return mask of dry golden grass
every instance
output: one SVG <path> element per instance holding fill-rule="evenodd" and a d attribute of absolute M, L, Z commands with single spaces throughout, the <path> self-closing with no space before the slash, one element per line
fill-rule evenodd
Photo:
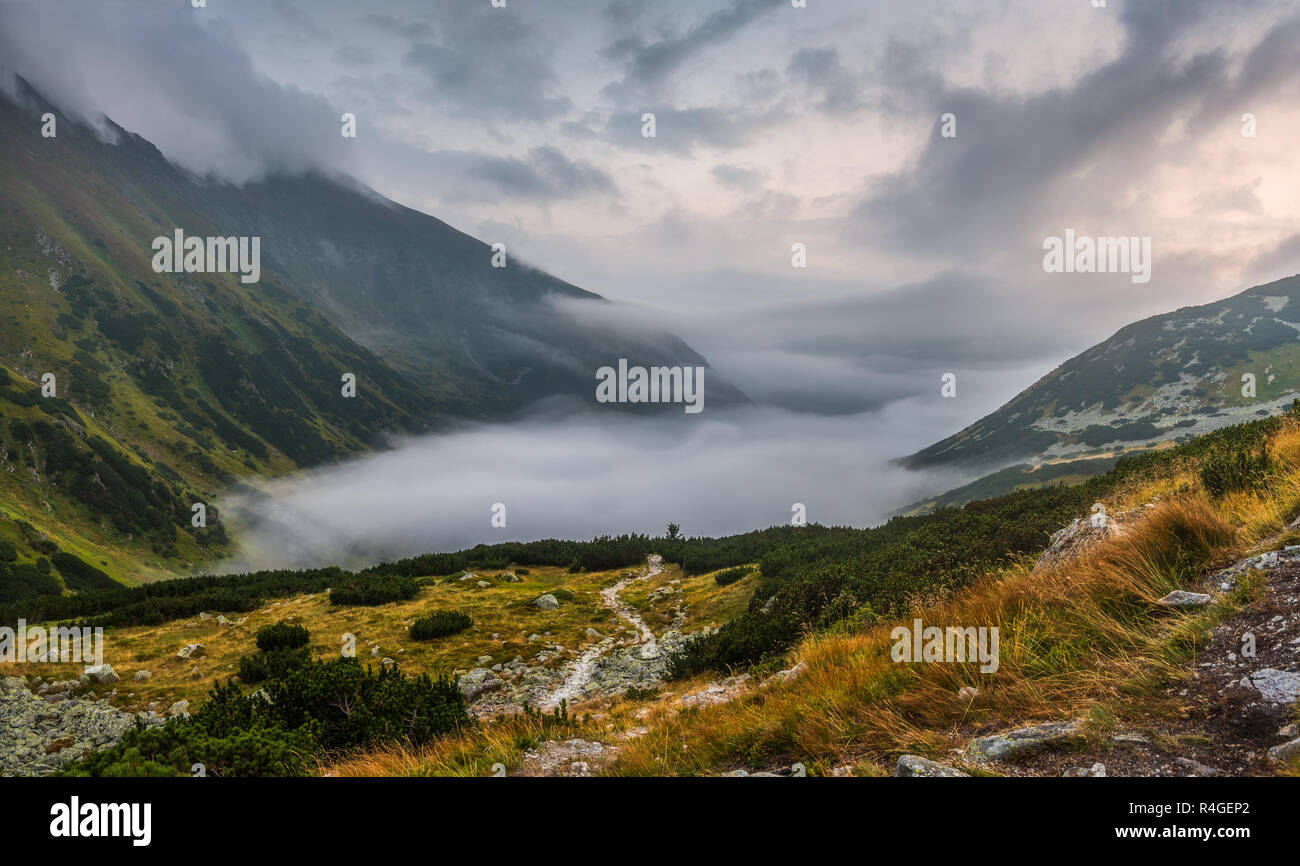
<path fill-rule="evenodd" d="M 844 762 L 877 767 L 901 752 L 940 755 L 957 742 L 959 731 L 993 719 L 1012 721 L 1084 715 L 1113 698 L 1126 683 L 1178 677 L 1183 657 L 1170 649 L 1169 640 L 1190 617 L 1156 610 L 1150 602 L 1192 579 L 1192 564 L 1225 557 L 1236 545 L 1235 532 L 1200 494 L 1161 504 L 1122 535 L 1101 544 L 1075 561 L 1036 574 L 1022 564 L 989 576 L 950 599 L 912 612 L 927 625 L 997 626 L 1001 633 L 1001 668 L 995 675 L 981 674 L 975 664 L 901 665 L 890 660 L 892 622 L 855 635 L 811 636 L 793 654 L 808 663 L 808 673 L 790 685 L 755 692 L 729 704 L 651 718 L 650 733 L 626 745 L 612 771 L 625 774 L 690 774 L 715 772 L 734 766 L 803 762 L 816 772 Z M 980 689 L 974 702 L 957 696 L 957 690 L 968 685 Z"/>

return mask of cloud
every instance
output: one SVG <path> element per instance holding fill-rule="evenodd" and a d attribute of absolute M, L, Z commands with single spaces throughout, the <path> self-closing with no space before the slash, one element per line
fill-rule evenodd
<path fill-rule="evenodd" d="M 895 43 L 884 57 L 878 74 L 902 90 L 934 120 L 931 134 L 914 162 L 902 171 L 873 179 L 856 211 L 864 233 L 910 254 L 932 256 L 939 250 L 947 261 L 980 262 L 1052 226 L 1059 232 L 1062 216 L 1129 225 L 1127 233 L 1154 234 L 1151 224 L 1132 224 L 1135 219 L 1152 220 L 1128 197 L 1133 188 L 1204 141 L 1211 124 L 1235 126 L 1240 104 L 1288 81 L 1300 80 L 1300 68 L 1294 48 L 1297 22 L 1292 18 L 1277 22 L 1238 67 L 1221 47 L 1190 51 L 1181 39 L 1218 8 L 1213 3 L 1154 0 L 1121 6 L 1127 41 L 1120 56 L 1080 76 L 1072 85 L 1027 97 L 947 84 L 936 71 L 936 62 L 909 46 Z M 956 115 L 957 137 L 940 137 L 940 113 Z M 1179 134 L 1188 117 L 1193 123 Z"/>
<path fill-rule="evenodd" d="M 608 89 L 610 93 L 642 89 L 662 84 L 689 60 L 711 48 L 728 41 L 739 32 L 766 13 L 787 4 L 786 0 L 735 0 L 732 4 L 705 17 L 703 21 L 681 33 L 648 41 L 639 36 L 622 36 L 606 46 L 602 53 L 606 58 L 624 63 L 624 79 Z M 621 23 L 630 23 L 626 15 L 616 14 Z M 611 7 L 606 6 L 607 16 Z M 614 8 L 621 10 L 615 3 Z"/>
<path fill-rule="evenodd" d="M 838 51 L 833 45 L 814 49 L 801 49 L 794 54 L 787 67 L 787 72 L 795 81 L 806 85 L 820 97 L 817 108 L 830 115 L 843 116 L 855 113 L 863 107 L 864 102 L 860 95 L 862 89 L 859 80 L 841 64 Z"/>
<path fill-rule="evenodd" d="M 699 147 L 727 150 L 743 147 L 750 143 L 755 133 L 778 123 L 784 118 L 779 109 L 754 110 L 728 107 L 677 108 L 668 104 L 658 104 L 641 110 L 611 113 L 606 126 L 606 137 L 623 147 L 665 151 L 678 155 L 687 155 Z M 645 137 L 642 133 L 644 113 L 655 115 L 655 137 Z"/>
<path fill-rule="evenodd" d="M 52 4 L 9 2 L 0 5 L 0 66 L 27 78 L 40 91 L 66 111 L 97 124 L 109 106 L 113 120 L 150 140 L 171 160 L 196 173 L 242 182 L 276 171 L 299 172 L 314 167 L 346 172 L 353 164 L 340 132 L 339 112 L 323 98 L 278 84 L 257 72 L 246 54 L 222 28 L 206 29 L 189 5 L 166 7 L 136 2 L 79 3 L 75 15 Z"/>
<path fill-rule="evenodd" d="M 540 30 L 518 14 L 503 14 L 486 3 L 443 5 L 435 19 L 436 36 L 414 43 L 404 55 L 406 65 L 424 75 L 426 86 L 418 91 L 427 102 L 478 118 L 540 122 L 568 113 L 573 103 L 558 91 L 558 79 L 551 64 L 550 53 Z"/>
<path fill-rule="evenodd" d="M 689 418 L 642 417 L 557 404 L 516 425 L 470 426 L 455 433 L 400 442 L 394 450 L 265 485 L 260 492 L 241 492 L 220 503 L 225 519 L 233 522 L 244 542 L 233 569 L 366 562 L 493 541 L 592 537 L 606 533 L 639 532 L 661 534 L 669 521 L 678 522 L 688 534 L 721 535 L 789 522 L 793 503 L 805 503 L 810 522 L 865 525 L 880 521 L 897 505 L 952 486 L 962 478 L 954 474 L 922 475 L 893 467 L 879 454 L 912 452 L 950 424 L 936 386 L 934 399 L 902 406 L 884 414 L 823 418 L 767 409 L 710 410 Z M 489 526 L 494 502 L 506 505 L 506 528 Z"/>
<path fill-rule="evenodd" d="M 755 189 L 761 184 L 764 172 L 735 165 L 725 164 L 717 164 L 711 171 L 712 175 L 725 186 L 749 190 Z"/>

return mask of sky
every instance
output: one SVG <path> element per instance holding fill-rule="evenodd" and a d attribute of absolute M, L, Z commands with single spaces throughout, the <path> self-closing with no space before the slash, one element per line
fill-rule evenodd
<path fill-rule="evenodd" d="M 856 419 L 844 442 L 882 460 L 915 450 L 980 418 L 1060 363 L 1136 319 L 1222 297 L 1300 271 L 1300 160 L 1300 5 L 1279 0 L 975 0 L 807 0 L 541 0 L 373 0 L 209 0 L 204 7 L 139 0 L 0 0 L 0 67 L 19 72 L 68 109 L 93 120 L 104 114 L 155 143 L 170 159 L 213 182 L 243 183 L 276 172 L 316 169 L 352 175 L 395 201 L 420 209 L 585 289 L 621 302 L 616 314 L 664 322 L 760 404 L 783 414 Z M 1045 274 L 1042 242 L 1071 228 L 1079 235 L 1150 237 L 1153 259 L 1150 282 L 1135 284 L 1127 274 Z M 884 502 L 839 510 L 846 521 L 880 517 Z M 939 376 L 957 374 L 958 399 L 939 398 Z M 357 118 L 356 139 L 339 135 L 344 111 Z M 795 243 L 806 249 L 806 267 L 791 266 Z M 642 136 L 645 113 L 655 114 L 655 137 Z"/>

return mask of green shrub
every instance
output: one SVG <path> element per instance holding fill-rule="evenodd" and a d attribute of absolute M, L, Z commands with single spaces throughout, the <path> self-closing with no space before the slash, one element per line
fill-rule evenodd
<path fill-rule="evenodd" d="M 310 650 L 304 646 L 297 647 L 281 647 L 255 653 L 240 658 L 239 675 L 241 682 L 251 685 L 271 679 L 281 679 L 291 671 L 306 665 L 311 661 Z"/>
<path fill-rule="evenodd" d="M 371 606 L 409 599 L 415 596 L 419 588 L 415 581 L 408 577 L 368 574 L 356 576 L 331 589 L 331 603 L 335 605 L 362 605 Z"/>
<path fill-rule="evenodd" d="M 203 763 L 211 776 L 283 776 L 308 775 L 317 755 L 365 747 L 386 741 L 416 746 L 471 724 L 461 692 L 449 678 L 407 677 L 394 666 L 375 672 L 350 657 L 321 662 L 310 661 L 253 693 L 245 694 L 234 683 L 215 684 L 203 706 L 190 718 L 171 719 L 163 727 L 133 728 L 113 747 L 92 753 L 64 767 L 63 776 L 145 775 L 190 775 L 193 763 Z"/>
<path fill-rule="evenodd" d="M 1271 471 L 1270 461 L 1265 451 L 1254 452 L 1246 448 L 1237 448 L 1230 451 L 1212 453 L 1201 467 L 1200 476 L 1206 490 L 1212 497 L 1219 498 L 1229 493 L 1259 489 L 1266 484 Z"/>
<path fill-rule="evenodd" d="M 714 579 L 716 584 L 720 586 L 725 586 L 736 582 L 748 575 L 752 570 L 746 566 L 740 566 L 738 567 L 730 568 L 716 573 Z"/>
<path fill-rule="evenodd" d="M 801 634 L 800 625 L 788 615 L 747 612 L 720 627 L 717 632 L 690 640 L 669 659 L 669 679 L 691 676 L 710 670 L 722 671 L 737 667 L 744 667 L 785 651 Z"/>
<path fill-rule="evenodd" d="M 409 635 L 414 640 L 430 640 L 455 634 L 463 631 L 471 627 L 473 623 L 472 618 L 463 612 L 455 611 L 436 611 L 430 615 L 417 619 L 410 628 Z"/>
<path fill-rule="evenodd" d="M 264 652 L 279 649 L 305 647 L 309 641 L 309 631 L 301 625 L 291 625 L 282 621 L 272 625 L 266 626 L 258 630 L 255 638 L 257 647 Z"/>
<path fill-rule="evenodd" d="M 95 752 L 64 767 L 59 775 L 77 777 L 195 776 L 194 764 L 202 764 L 204 775 L 216 777 L 259 777 L 306 776 L 311 774 L 311 755 L 317 746 L 308 730 L 288 731 L 260 726 L 249 729 L 233 730 L 215 736 L 198 721 L 174 719 L 162 726 L 131 728 L 113 747 Z"/>
<path fill-rule="evenodd" d="M 106 573 L 69 553 L 60 551 L 52 556 L 52 563 L 62 576 L 67 587 L 76 590 L 98 590 L 115 588 L 120 585 Z"/>

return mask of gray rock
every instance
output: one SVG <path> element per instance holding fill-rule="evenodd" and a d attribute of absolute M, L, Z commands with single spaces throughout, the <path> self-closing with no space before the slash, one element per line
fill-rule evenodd
<path fill-rule="evenodd" d="M 993 735 L 977 738 L 969 743 L 966 749 L 966 759 L 973 763 L 1002 760 L 1015 756 L 1032 752 L 1046 746 L 1061 744 L 1078 738 L 1081 728 L 1080 721 L 1050 723 L 1028 726 Z"/>
<path fill-rule="evenodd" d="M 801 661 L 790 669 L 782 670 L 777 672 L 768 678 L 762 683 L 762 687 L 767 687 L 790 682 L 799 678 L 807 671 L 807 665 L 806 661 Z"/>
<path fill-rule="evenodd" d="M 100 684 L 111 684 L 119 681 L 120 677 L 114 670 L 110 664 L 105 663 L 99 665 L 89 666 L 84 668 L 83 675 Z"/>
<path fill-rule="evenodd" d="M 1185 608 L 1206 606 L 1212 601 L 1210 594 L 1188 592 L 1183 590 L 1175 590 L 1157 601 L 1158 604 L 1169 607 Z"/>
<path fill-rule="evenodd" d="M 153 675 L 151 671 L 143 669 L 137 670 L 133 676 L 133 680 L 136 682 L 147 682 Z"/>
<path fill-rule="evenodd" d="M 505 682 L 490 670 L 485 668 L 477 668 L 458 678 L 457 684 L 467 702 L 472 702 L 485 694 L 505 687 Z"/>
<path fill-rule="evenodd" d="M 899 758 L 894 771 L 894 777 L 966 777 L 968 774 L 948 765 L 941 764 L 923 757 L 914 755 L 904 755 Z"/>
<path fill-rule="evenodd" d="M 1212 777 L 1222 775 L 1219 769 L 1212 767 L 1190 758 L 1180 757 L 1173 760 L 1175 764 L 1191 773 L 1192 775 L 1202 777 Z"/>
<path fill-rule="evenodd" d="M 545 610 L 552 610 L 556 609 L 560 606 L 558 601 L 554 595 L 549 594 L 545 594 L 535 599 L 534 604 L 538 609 Z"/>
<path fill-rule="evenodd" d="M 176 657 L 182 659 L 197 658 L 203 656 L 205 653 L 204 645 L 195 643 L 187 645 L 177 652 Z"/>
<path fill-rule="evenodd" d="M 1300 737 L 1274 747 L 1269 749 L 1268 753 L 1271 760 L 1276 763 L 1285 763 L 1300 757 Z"/>
<path fill-rule="evenodd" d="M 1242 684 L 1255 687 L 1266 702 L 1273 703 L 1290 704 L 1300 699 L 1300 673 L 1283 671 L 1272 668 L 1265 668 L 1251 674 L 1242 680 Z"/>
<path fill-rule="evenodd" d="M 1077 767 L 1066 770 L 1062 775 L 1065 777 L 1106 777 L 1106 767 L 1102 762 L 1092 763 L 1091 767 Z"/>
<path fill-rule="evenodd" d="M 180 700 L 172 704 L 167 711 L 167 715 L 172 715 L 189 716 L 189 702 L 186 700 Z"/>

